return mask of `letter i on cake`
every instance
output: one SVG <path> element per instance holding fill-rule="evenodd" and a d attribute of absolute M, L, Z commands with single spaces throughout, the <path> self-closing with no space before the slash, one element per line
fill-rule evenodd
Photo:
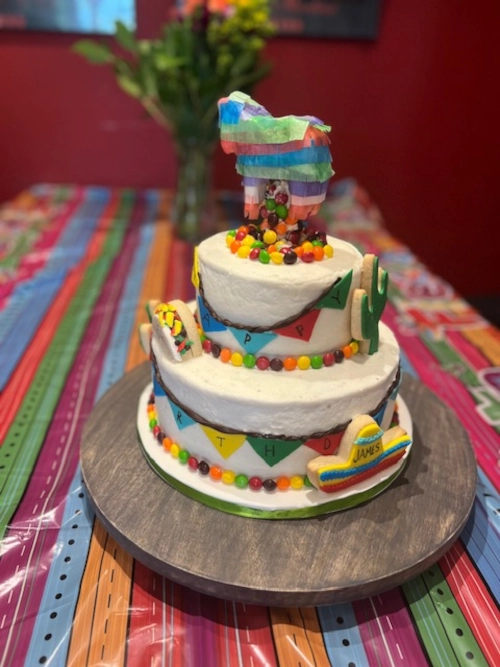
<path fill-rule="evenodd" d="M 138 412 L 138 428 L 145 457 L 157 473 L 175 488 L 208 505 L 243 516 L 278 519 L 312 516 L 355 506 L 386 489 L 403 469 L 411 447 L 411 420 L 406 410 L 400 409 L 406 423 L 394 426 L 396 406 L 405 407 L 398 395 L 400 380 L 400 351 L 392 331 L 380 321 L 386 300 L 388 277 L 372 254 L 363 257 L 355 247 L 314 228 L 309 221 L 324 201 L 332 171 L 327 125 L 313 116 L 273 118 L 266 109 L 239 91 L 219 101 L 222 149 L 236 156 L 236 168 L 243 180 L 245 213 L 239 228 L 212 236 L 195 248 L 192 277 L 197 299 L 188 305 L 180 301 L 148 303 L 149 322 L 140 327 L 141 342 L 151 361 L 152 381 L 141 397 Z"/>

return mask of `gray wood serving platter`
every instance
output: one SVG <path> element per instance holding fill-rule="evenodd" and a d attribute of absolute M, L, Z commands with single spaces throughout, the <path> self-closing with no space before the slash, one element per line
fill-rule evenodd
<path fill-rule="evenodd" d="M 114 539 L 135 558 L 160 574 L 200 592 L 236 601 L 273 606 L 316 606 L 350 601 L 383 592 L 399 585 L 421 573 L 443 555 L 459 535 L 471 511 L 475 496 L 477 469 L 474 454 L 467 435 L 457 417 L 425 386 L 408 376 L 404 378 L 401 393 L 412 415 L 414 443 L 407 466 L 391 487 L 367 503 L 348 510 L 309 519 L 271 520 L 239 517 L 210 508 L 186 496 L 165 483 L 146 462 L 139 445 L 136 424 L 138 398 L 150 379 L 150 365 L 145 363 L 126 375 L 105 394 L 94 408 L 85 427 L 81 448 L 81 463 L 84 482 L 97 516 Z"/>

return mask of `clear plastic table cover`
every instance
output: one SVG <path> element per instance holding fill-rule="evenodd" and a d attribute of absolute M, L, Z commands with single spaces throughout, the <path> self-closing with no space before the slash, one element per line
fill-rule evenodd
<path fill-rule="evenodd" d="M 388 593 L 350 603 L 314 608 L 259 607 L 221 600 L 188 589 L 158 575 L 132 559 L 106 532 L 90 511 L 78 464 L 82 428 L 97 399 L 126 372 L 144 360 L 135 330 L 143 318 L 143 305 L 150 297 L 192 299 L 190 279 L 192 248 L 177 239 L 169 217 L 169 192 L 52 185 L 34 186 L 0 208 L 0 665 L 222 665 L 275 666 L 500 664 L 499 583 L 499 522 L 500 334 L 437 276 L 432 274 L 384 228 L 380 212 L 355 180 L 338 181 L 316 221 L 331 233 L 356 244 L 364 252 L 376 252 L 391 276 L 390 300 L 383 318 L 399 336 L 404 370 L 416 376 L 457 412 L 469 434 L 478 460 L 479 482 L 474 509 L 461 536 L 445 556 L 424 574 Z M 221 213 L 227 226 L 238 226 L 242 201 L 227 195 L 221 198 Z"/>

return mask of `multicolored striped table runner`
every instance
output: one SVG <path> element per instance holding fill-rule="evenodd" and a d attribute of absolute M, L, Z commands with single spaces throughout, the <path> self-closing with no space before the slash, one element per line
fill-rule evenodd
<path fill-rule="evenodd" d="M 500 334 L 438 277 L 434 275 L 384 229 L 379 211 L 355 182 L 343 181 L 334 187 L 317 220 L 332 233 L 357 245 L 364 252 L 375 252 L 391 276 L 390 301 L 383 318 L 395 330 L 402 348 L 404 370 L 420 379 L 457 413 L 471 438 L 480 471 L 474 510 L 459 540 L 435 566 L 397 590 L 353 603 L 315 608 L 279 609 L 238 604 L 197 593 L 159 576 L 131 558 L 103 529 L 89 509 L 79 470 L 78 455 L 83 425 L 99 397 L 130 368 L 145 360 L 136 336 L 147 299 L 192 298 L 190 277 L 193 248 L 178 240 L 169 218 L 169 192 L 45 185 L 33 187 L 0 210 L 0 666 L 68 665 L 263 666 L 485 665 L 500 665 L 500 496 Z M 243 204 L 221 192 L 220 217 L 228 227 L 239 225 Z"/>

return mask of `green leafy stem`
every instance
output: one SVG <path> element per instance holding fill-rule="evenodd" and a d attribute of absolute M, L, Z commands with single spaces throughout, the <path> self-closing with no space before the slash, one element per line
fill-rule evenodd
<path fill-rule="evenodd" d="M 122 22 L 117 22 L 114 43 L 110 44 L 87 39 L 74 43 L 73 50 L 95 65 L 109 65 L 114 72 L 118 86 L 128 95 L 138 100 L 149 115 L 161 126 L 173 132 L 177 138 L 189 137 L 213 143 L 218 139 L 217 114 L 217 103 L 220 98 L 228 95 L 234 90 L 249 91 L 253 85 L 270 73 L 270 63 L 260 63 L 260 54 L 273 30 L 270 20 L 267 0 L 251 0 L 245 3 L 234 3 L 235 10 L 229 15 L 214 13 L 204 17 L 201 7 L 194 10 L 192 14 L 166 23 L 158 39 L 137 39 L 132 31 Z"/>

